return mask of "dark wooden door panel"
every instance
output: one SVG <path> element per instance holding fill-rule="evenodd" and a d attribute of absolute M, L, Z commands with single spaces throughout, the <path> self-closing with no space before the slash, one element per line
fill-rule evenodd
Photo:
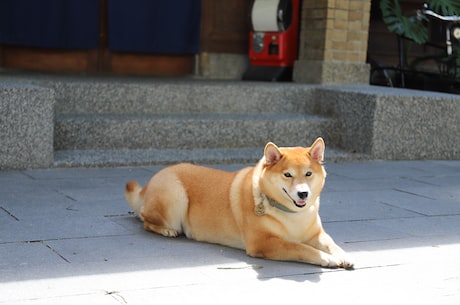
<path fill-rule="evenodd" d="M 206 52 L 241 53 L 246 53 L 248 46 L 248 37 L 250 29 L 250 12 L 253 4 L 253 0 L 202 0 L 202 20 L 201 43 L 201 51 Z"/>
<path fill-rule="evenodd" d="M 74 50 L 50 49 L 4 46 L 0 46 L 0 66 L 14 68 L 58 72 L 142 74 L 163 75 L 184 75 L 193 73 L 195 61 L 194 55 L 143 54 L 114 52 L 110 51 L 108 47 L 107 6 L 108 0 L 100 0 L 100 21 L 99 48 L 90 50 Z M 250 11 L 254 0 L 202 0 L 200 52 L 235 53 L 243 54 L 248 52 L 248 37 L 250 29 Z"/>
<path fill-rule="evenodd" d="M 97 51 L 95 50 L 87 51 L 89 50 L 70 50 L 52 49 L 34 48 L 7 46 L 2 46 L 0 54 L 0 66 L 11 68 L 39 71 L 58 72 L 71 72 L 73 73 L 96 72 L 97 60 Z"/>

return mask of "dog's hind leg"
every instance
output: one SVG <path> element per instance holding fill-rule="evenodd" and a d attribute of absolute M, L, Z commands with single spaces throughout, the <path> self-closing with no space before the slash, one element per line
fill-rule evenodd
<path fill-rule="evenodd" d="M 150 186 L 144 195 L 145 201 L 141 214 L 144 219 L 144 229 L 169 237 L 176 237 L 183 232 L 185 218 L 188 208 L 188 199 L 187 194 L 180 181 L 174 172 L 166 170 L 161 172 L 149 182 Z"/>
<path fill-rule="evenodd" d="M 144 221 L 144 229 L 169 237 L 176 237 L 182 233 L 182 219 L 180 205 L 171 202 L 157 202 L 157 203 L 145 206 L 142 212 L 142 214 Z"/>
<path fill-rule="evenodd" d="M 178 231 L 170 228 L 164 227 L 166 226 L 157 225 L 147 220 L 144 220 L 144 229 L 167 237 L 176 237 L 181 233 Z"/>

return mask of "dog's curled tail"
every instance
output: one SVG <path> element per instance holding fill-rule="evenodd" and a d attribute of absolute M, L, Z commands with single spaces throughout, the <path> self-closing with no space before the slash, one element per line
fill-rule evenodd
<path fill-rule="evenodd" d="M 140 193 L 141 193 L 142 187 L 135 181 L 130 181 L 126 184 L 125 195 L 126 199 L 128 203 L 138 216 L 142 219 L 141 212 L 143 205 L 144 204 L 143 199 Z"/>

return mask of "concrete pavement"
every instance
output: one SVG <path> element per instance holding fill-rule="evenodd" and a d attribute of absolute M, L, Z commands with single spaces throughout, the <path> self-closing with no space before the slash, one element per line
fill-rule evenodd
<path fill-rule="evenodd" d="M 183 238 L 171 239 L 145 232 L 124 201 L 123 190 L 126 181 L 134 178 L 144 184 L 160 167 L 76 168 L 0 172 L 0 304 L 156 304 L 160 302 L 191 304 L 248 304 L 253 301 L 259 304 L 291 303 L 316 304 L 460 304 L 460 161 L 365 161 L 326 164 L 328 175 L 320 210 L 325 228 L 340 245 L 354 256 L 357 263 L 354 271 L 327 269 L 300 263 L 279 262 L 250 258 L 243 251 L 216 245 L 195 242 Z M 235 170 L 245 165 L 216 165 L 224 170 Z"/>

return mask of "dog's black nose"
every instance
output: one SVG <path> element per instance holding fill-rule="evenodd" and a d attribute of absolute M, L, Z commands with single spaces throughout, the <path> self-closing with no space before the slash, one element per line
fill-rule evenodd
<path fill-rule="evenodd" d="M 308 192 L 299 192 L 297 193 L 299 198 L 302 199 L 306 199 L 308 196 Z"/>

